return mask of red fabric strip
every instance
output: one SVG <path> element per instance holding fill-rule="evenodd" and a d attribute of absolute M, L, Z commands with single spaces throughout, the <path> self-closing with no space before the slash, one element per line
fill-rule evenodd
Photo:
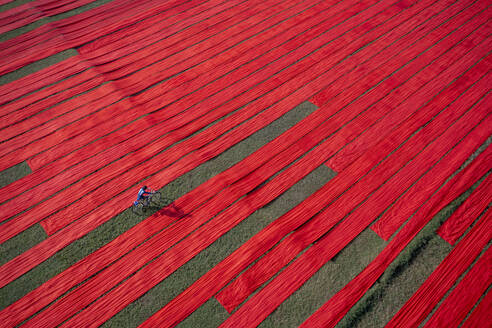
<path fill-rule="evenodd" d="M 2 26 L 10 24 L 20 19 L 27 18 L 35 13 L 31 4 L 32 3 L 27 3 L 7 10 L 0 13 L 0 26 Z"/>
<path fill-rule="evenodd" d="M 192 36 L 199 41 L 205 40 L 207 36 L 200 36 L 200 32 L 204 35 L 208 31 L 215 29 L 219 31 L 231 26 L 233 21 L 226 19 L 244 12 L 248 3 L 239 1 L 230 1 L 222 2 L 217 1 L 206 3 L 208 8 L 204 11 L 201 5 L 197 7 L 200 11 L 192 15 L 191 14 L 198 9 L 180 16 L 186 17 L 181 21 L 176 21 L 174 17 L 171 25 L 165 20 L 159 24 L 154 24 L 151 29 L 147 29 L 140 33 L 134 34 L 102 48 L 98 48 L 94 53 L 88 53 L 89 58 L 94 65 L 103 65 L 101 68 L 104 72 L 109 72 L 121 66 L 117 63 L 126 62 L 123 66 L 134 63 L 136 64 L 142 59 L 154 53 L 173 45 L 175 41 L 182 42 Z M 256 10 L 251 11 L 251 15 L 260 8 L 266 9 L 268 6 L 258 6 L 258 3 L 252 2 L 249 5 Z M 103 64 L 114 65 L 112 69 L 105 69 Z M 185 48 L 180 46 L 172 48 L 178 52 Z M 126 60 L 128 56 L 133 56 L 134 60 Z M 240 21 L 245 18 L 238 17 L 234 17 Z"/>
<path fill-rule="evenodd" d="M 16 80 L 7 84 L 0 86 L 0 105 L 7 103 L 34 91 L 45 87 L 53 83 L 58 82 L 70 76 L 81 72 L 86 69 L 85 65 L 81 64 L 80 60 L 78 56 L 73 56 L 65 60 L 22 78 Z M 0 115 L 4 116 L 3 107 L 2 106 L 2 111 Z"/>
<path fill-rule="evenodd" d="M 202 21 L 151 45 L 140 50 L 136 51 L 140 45 L 141 42 L 135 43 L 113 52 L 108 56 L 99 57 L 94 61 L 100 70 L 105 73 L 108 80 L 115 80 L 132 73 L 149 65 L 157 61 L 179 52 L 197 43 L 207 39 L 224 30 L 252 16 L 257 14 L 270 6 L 269 1 L 259 2 L 245 1 L 234 6 L 235 2 L 226 2 L 224 6 L 226 10 L 216 15 Z M 160 34 L 156 34 L 155 39 L 160 38 Z M 173 33 L 175 29 L 172 29 L 168 32 Z M 196 19 L 201 19 L 199 14 Z M 149 42 L 155 41 L 151 38 Z M 141 44 L 145 46 L 145 41 Z M 168 33 L 164 33 L 164 37 Z"/>
<path fill-rule="evenodd" d="M 380 277 L 389 265 L 427 223 L 442 209 L 446 206 L 454 199 L 469 188 L 484 174 L 489 170 L 487 162 L 491 155 L 492 147 L 487 154 L 483 153 L 478 157 L 469 165 L 449 181 L 422 206 L 414 215 L 411 219 L 377 257 L 355 278 L 305 321 L 301 327 L 334 327 L 350 309 Z"/>
<path fill-rule="evenodd" d="M 121 125 L 127 124 L 141 115 L 162 107 L 189 93 L 195 89 L 203 86 L 221 76 L 233 67 L 234 62 L 211 71 L 209 66 L 204 65 L 190 69 L 186 74 L 194 77 L 204 74 L 198 79 L 187 81 L 181 75 L 165 83 L 165 87 L 156 87 L 133 99 L 143 104 L 144 108 L 131 111 L 117 117 L 81 134 L 76 138 L 65 141 L 60 145 L 29 160 L 29 165 L 35 170 L 70 152 L 86 144 L 88 140 L 93 140 L 101 137 Z M 202 89 L 199 94 L 190 95 L 165 110 L 155 113 L 151 116 L 137 122 L 97 141 L 91 145 L 92 153 L 101 151 L 100 144 L 107 148 L 130 137 L 143 130 L 148 129 L 157 122 L 161 122 L 161 126 L 166 126 L 163 121 L 197 102 L 213 93 L 210 89 Z M 228 77 L 230 84 L 237 78 L 239 79 L 262 65 L 261 59 L 244 67 L 238 72 Z M 153 132 L 144 140 L 152 140 L 156 138 L 158 132 Z M 224 87 L 223 80 L 214 82 L 213 86 Z M 85 156 L 78 150 L 77 161 Z M 153 131 L 162 131 L 162 127 L 154 126 Z M 248 62 L 248 57 L 242 57 L 241 62 Z M 133 92 L 131 87 L 123 92 Z M 255 57 L 249 57 L 250 60 L 259 55 L 255 52 Z M 173 87 L 180 87 L 180 89 L 173 89 Z M 77 154 L 71 154 L 72 158 Z M 240 65 L 236 60 L 235 64 Z M 190 122 L 193 117 L 189 117 Z"/>
<path fill-rule="evenodd" d="M 163 4 L 159 1 L 148 1 L 140 2 L 138 6 L 132 6 L 131 11 L 129 6 L 124 6 L 116 9 L 115 4 L 119 1 L 113 1 L 109 3 L 85 12 L 54 23 L 48 23 L 39 28 L 7 41 L 0 44 L 0 48 L 9 50 L 0 51 L 0 55 L 4 56 L 6 64 L 1 67 L 0 74 L 5 74 L 21 67 L 59 52 L 85 43 L 96 38 L 132 24 L 138 21 L 153 15 L 159 11 L 171 8 L 179 2 L 167 2 Z M 13 43 L 17 47 L 10 47 Z"/>
<path fill-rule="evenodd" d="M 417 327 L 426 317 L 459 277 L 470 265 L 492 238 L 492 211 L 488 211 L 477 223 L 472 229 L 441 263 L 417 291 L 405 304 L 389 322 L 385 327 Z M 474 286 L 471 288 L 478 288 L 478 286 Z"/>
<path fill-rule="evenodd" d="M 475 309 L 472 313 L 466 320 L 462 326 L 464 328 L 468 328 L 468 327 L 472 328 L 481 327 L 484 323 L 489 322 L 490 316 L 490 310 L 492 307 L 492 292 L 489 291 L 484 298 Z"/>
<path fill-rule="evenodd" d="M 54 74 L 54 76 L 46 76 L 43 85 L 37 84 L 42 89 L 27 95 L 21 98 L 2 106 L 2 127 L 9 125 L 36 113 L 36 110 L 30 110 L 30 108 L 38 104 L 42 104 L 41 110 L 68 98 L 63 96 L 71 91 L 75 87 L 94 78 L 98 74 L 91 70 L 86 70 L 87 66 L 83 62 L 75 63 L 74 72 L 69 71 L 61 76 Z M 20 86 L 25 81 L 20 80 Z M 31 88 L 28 92 L 37 90 Z M 36 85 L 36 81 L 33 80 L 33 84 Z M 27 94 L 26 92 L 20 96 Z M 30 83 L 26 81 L 25 83 Z"/>
<path fill-rule="evenodd" d="M 68 305 L 73 303 L 69 300 L 65 299 L 62 303 L 58 303 L 58 307 L 50 308 L 50 310 L 32 321 L 32 325 L 44 325 L 48 324 L 46 320 L 53 320 L 54 313 L 61 312 L 65 313 L 71 309 Z M 118 274 L 121 274 L 122 270 L 130 270 L 127 262 L 135 263 L 139 262 L 128 259 L 123 263 L 121 263 L 122 269 L 112 269 L 103 275 L 103 277 L 98 278 L 99 284 L 101 284 L 101 282 L 108 283 L 108 277 L 111 277 L 111 280 L 114 280 Z M 173 227 L 172 231 L 168 231 L 164 233 L 164 236 L 168 235 L 174 237 L 170 239 L 176 238 L 176 234 L 185 235 L 193 230 L 200 225 L 200 221 L 198 222 L 194 222 L 191 227 L 187 221 L 183 227 Z M 84 295 L 85 298 L 89 297 L 89 291 L 94 290 L 94 279 L 90 284 L 74 292 L 69 299 L 76 299 L 81 300 L 80 296 Z M 309 134 L 313 136 L 307 137 L 307 141 L 313 145 L 320 141 L 323 137 L 331 132 L 326 132 L 322 134 L 316 130 Z M 157 251 L 153 245 L 145 245 L 150 250 L 141 250 L 142 254 L 134 254 L 135 259 L 142 261 L 143 258 L 149 258 L 149 251 L 152 254 Z M 267 166 L 265 166 L 261 169 L 267 169 L 272 171 L 271 174 L 277 170 L 281 169 L 280 163 L 271 163 Z M 243 193 L 255 187 L 248 185 L 248 190 L 244 190 L 246 183 L 242 182 L 239 189 L 232 194 L 236 195 L 239 192 Z M 197 213 L 195 216 L 204 219 L 212 214 L 205 212 L 202 214 Z M 254 197 L 263 200 L 263 202 L 267 202 L 272 197 L 272 193 L 268 192 L 268 199 L 264 199 L 267 197 Z M 293 155 L 292 150 L 284 154 L 292 157 Z M 308 170 L 300 170 L 304 175 L 308 173 Z M 259 171 L 255 171 L 255 176 L 260 176 Z M 304 149 L 311 147 L 306 145 L 305 145 L 301 148 Z M 169 240 L 169 238 L 158 237 L 164 240 Z M 60 306 L 64 306 L 65 310 L 60 310 Z M 98 293 L 95 293 L 93 297 L 97 297 Z M 301 149 L 299 148 L 295 151 L 299 152 Z M 248 178 L 254 177 L 251 174 Z M 287 176 L 292 177 L 292 173 Z M 303 153 L 301 151 L 297 156 Z M 162 251 L 161 249 L 157 254 Z M 326 126 L 332 126 L 332 124 Z"/>
<path fill-rule="evenodd" d="M 265 313 L 260 313 L 262 308 L 272 308 L 271 302 L 278 306 L 278 297 L 284 297 L 284 293 L 272 291 L 270 286 L 285 289 L 293 289 L 291 288 L 284 288 L 280 283 L 291 283 L 295 286 L 300 287 L 299 279 L 304 282 L 306 272 L 309 277 L 313 274 L 326 262 L 321 259 L 331 258 L 335 254 L 331 252 L 333 247 L 333 234 L 329 234 L 332 238 L 325 237 L 318 243 L 309 249 L 294 262 L 261 291 L 250 299 L 255 299 L 259 301 L 257 295 L 267 294 L 265 290 L 269 291 L 268 296 L 271 300 L 265 298 L 254 304 L 250 300 L 227 319 L 220 327 L 231 327 L 237 324 L 242 327 L 253 327 L 266 317 Z M 330 308 L 325 304 L 320 311 L 324 316 L 319 315 L 302 324 L 305 327 L 332 327 L 341 319 L 341 315 L 333 319 L 331 313 L 336 313 L 349 311 L 345 307 L 344 298 L 340 301 L 339 295 L 342 295 L 337 293 L 333 302 L 329 302 Z M 483 248 L 484 240 L 490 240 L 490 232 L 484 231 L 487 228 L 491 229 L 491 223 L 482 221 L 472 236 L 477 238 L 477 243 L 474 250 Z M 382 262 L 392 255 L 387 256 L 385 252 L 381 252 L 386 256 L 381 259 L 379 255 L 376 259 L 378 266 L 385 268 L 386 266 Z M 372 274 L 378 269 L 370 264 L 368 272 Z M 337 236 L 339 242 L 343 242 L 343 232 L 340 231 L 340 236 Z M 361 275 L 367 280 L 370 279 L 365 272 L 364 270 Z M 363 285 L 365 281 L 361 283 L 357 276 L 356 279 L 358 284 Z M 471 248 L 469 244 L 463 247 Z M 280 277 L 284 278 L 281 282 Z M 403 325 L 398 327 L 407 327 Z"/>
<path fill-rule="evenodd" d="M 7 24 L 7 22 L 1 22 L 4 23 L 6 24 L 2 26 L 0 28 L 0 33 L 5 33 L 12 30 L 19 28 L 32 23 L 44 17 L 43 14 L 31 8 L 31 9 L 27 11 L 30 15 L 27 17 L 14 17 L 15 21 L 12 22 Z"/>
<path fill-rule="evenodd" d="M 86 198 L 81 201 L 87 205 L 79 206 L 77 212 L 69 211 L 67 208 L 60 212 L 56 214 L 56 219 L 53 217 L 49 218 L 48 221 L 43 222 L 43 226 L 48 229 L 46 230 L 52 232 L 58 230 L 63 222 L 70 222 L 72 216 L 76 213 L 82 214 L 82 209 L 83 207 L 87 208 L 87 206 L 95 206 L 94 199 L 90 202 L 88 202 L 89 198 Z M 164 153 L 160 154 L 156 157 L 152 158 L 152 160 L 143 164 L 150 169 L 154 170 L 160 166 L 161 167 L 165 166 L 167 162 L 168 163 L 172 163 L 173 159 L 175 160 L 179 158 L 178 156 L 183 156 L 184 154 L 179 155 L 176 151 L 172 152 L 169 150 Z M 310 65 L 312 63 L 308 61 L 302 61 L 297 63 L 296 62 L 296 66 L 292 66 L 282 72 L 282 74 L 290 74 L 290 69 L 295 68 L 296 70 L 294 74 L 301 73 L 300 76 L 304 78 L 308 76 L 309 72 L 305 72 L 307 70 L 300 65 L 305 64 Z M 113 167 L 106 167 L 102 170 L 97 173 L 103 176 L 103 171 L 107 171 L 113 176 L 114 176 L 126 168 L 120 163 L 118 166 L 114 167 L 116 164 L 113 165 Z M 122 186 L 120 182 L 117 188 L 110 188 L 106 187 L 107 190 L 112 190 L 116 191 L 121 190 Z M 295 62 L 297 58 L 292 55 L 285 59 L 290 61 Z M 138 174 L 140 175 L 145 173 L 149 169 L 140 169 Z M 133 172 L 127 173 L 125 175 L 132 174 L 132 179 L 138 179 Z M 50 224 L 53 224 L 59 225 L 53 230 L 51 230 Z M 142 162 L 142 160 L 137 158 L 138 157 L 132 156 L 135 158 L 135 162 L 138 163 Z M 112 197 L 107 191 L 103 197 Z M 96 200 L 103 202 L 103 200 L 99 195 Z M 254 83 L 254 80 L 248 79 L 247 83 Z M 201 103 L 205 108 L 210 109 L 205 103 Z M 238 125 L 237 121 L 233 122 L 233 126 Z M 95 179 L 93 175 L 91 183 L 94 183 Z M 164 146 L 159 146 L 159 147 L 163 149 L 167 147 L 167 145 Z M 147 146 L 145 151 L 149 152 L 149 146 Z M 157 142 L 162 143 L 164 139 Z M 223 122 L 216 127 L 220 127 Z M 290 82 L 295 82 L 295 80 L 291 80 Z M 227 104 L 233 108 L 231 104 Z M 124 178 L 123 179 L 125 181 L 129 181 Z M 72 193 L 72 197 L 76 196 Z M 116 181 L 111 182 L 116 184 Z M 319 51 L 318 53 L 320 56 L 321 54 Z M 217 136 L 217 134 L 212 135 L 213 136 Z M 279 99 L 273 98 L 278 101 Z M 215 111 L 214 114 L 218 114 Z M 64 199 L 68 199 L 65 196 Z M 153 145 L 158 146 L 158 144 Z M 214 139 L 208 140 L 210 141 Z"/>
<path fill-rule="evenodd" d="M 81 150 L 71 154 L 67 157 L 60 159 L 55 162 L 51 163 L 49 167 L 43 168 L 44 172 L 40 172 L 39 168 L 42 164 L 34 165 L 39 162 L 35 158 L 28 161 L 28 162 L 32 169 L 36 171 L 36 175 L 31 177 L 22 178 L 22 181 L 17 181 L 0 192 L 1 198 L 0 202 L 2 202 L 6 199 L 1 197 L 7 197 L 11 198 L 22 192 L 31 188 L 37 184 L 57 174 L 63 170 L 63 168 L 70 166 L 74 163 L 79 163 L 89 155 L 96 153 L 100 150 L 99 145 L 102 145 L 106 147 L 110 147 L 109 141 L 117 144 L 118 138 L 115 137 L 120 135 L 120 138 L 127 138 L 131 136 L 130 132 L 134 133 L 139 131 L 139 129 L 134 129 L 130 131 L 127 129 L 121 129 L 123 130 L 115 135 L 113 134 L 110 139 L 109 136 L 102 139 L 91 144 L 91 152 L 85 152 L 83 155 Z M 53 154 L 54 151 L 62 148 L 58 145 L 55 149 L 40 154 L 39 156 L 43 156 L 49 154 Z M 102 125 L 110 126 L 114 123 L 111 121 Z M 96 127 L 99 130 L 107 130 L 100 125 Z M 80 146 L 80 144 L 76 143 L 73 138 L 72 140 L 75 146 Z M 85 137 L 84 133 L 78 136 L 81 138 Z M 40 181 L 42 175 L 43 177 Z"/>
<path fill-rule="evenodd" d="M 170 26 L 210 8 L 213 8 L 216 4 L 221 3 L 220 0 L 202 2 L 198 1 L 190 1 L 176 6 L 164 12 L 161 12 L 151 17 L 147 18 L 136 24 L 123 28 L 108 35 L 102 36 L 78 48 L 79 53 L 85 58 L 89 60 L 117 49 L 129 43 L 128 39 L 134 36 L 139 36 L 143 37 L 160 31 L 165 27 Z"/>
<path fill-rule="evenodd" d="M 74 122 L 94 112 L 96 112 L 102 108 L 122 98 L 111 83 L 108 83 L 103 85 L 97 86 L 89 91 L 76 95 L 74 98 L 67 100 L 22 121 L 8 127 L 2 130 L 2 139 L 9 139 L 22 133 L 26 132 L 30 135 L 25 142 L 33 141 L 51 133 L 61 126 Z M 97 82 L 101 82 L 96 79 L 89 84 L 80 85 L 85 89 L 92 87 Z M 43 149 L 37 150 L 42 151 Z"/>
<path fill-rule="evenodd" d="M 384 213 L 380 219 L 371 226 L 372 230 L 385 240 L 388 240 L 404 222 L 406 218 L 418 208 L 423 201 L 427 198 L 445 181 L 449 171 L 453 171 L 451 167 L 449 167 L 434 176 L 430 181 L 427 179 L 417 183 L 416 185 L 393 205 L 388 211 Z M 458 168 L 454 168 L 455 171 Z"/>
<path fill-rule="evenodd" d="M 476 2 L 476 3 L 465 10 L 461 12 L 452 19 L 447 21 L 436 29 L 426 35 L 424 41 L 419 38 L 415 38 L 415 36 L 409 38 L 408 42 L 415 41 L 419 40 L 418 45 L 423 46 L 421 43 L 427 44 L 427 46 L 430 47 L 439 39 L 444 35 L 444 31 L 450 32 L 458 26 L 463 23 L 471 17 L 475 15 L 482 10 L 489 11 L 489 9 L 482 4 Z M 337 91 L 330 88 L 326 88 L 326 89 L 320 92 L 314 97 L 311 99 L 316 105 L 321 106 L 331 99 L 335 94 L 336 96 Z M 409 46 L 405 47 L 405 51 L 408 51 Z M 426 30 L 425 26 L 420 28 Z M 401 42 L 402 46 L 405 45 Z"/>
<path fill-rule="evenodd" d="M 34 6 L 40 9 L 44 13 L 50 16 L 52 16 L 60 14 L 80 7 L 86 5 L 95 1 L 96 0 L 78 0 L 76 1 L 68 1 L 63 4 L 63 2 L 55 2 L 55 5 L 51 5 L 51 6 L 39 4 L 36 2 L 33 3 Z"/>
<path fill-rule="evenodd" d="M 359 160 L 351 166 L 352 170 L 347 170 L 339 174 L 324 187 L 309 197 L 301 204 L 280 218 L 256 235 L 223 261 L 215 267 L 143 324 L 145 326 L 165 325 L 170 326 L 174 325 L 182 320 L 222 288 L 225 284 L 265 251 L 277 243 L 283 236 L 305 222 L 300 220 L 307 220 L 315 214 L 363 175 L 375 164 L 380 160 L 372 154 L 379 154 L 383 156 L 400 143 L 399 138 L 407 139 L 412 130 L 408 130 L 408 126 L 404 126 L 402 130 L 395 131 L 394 137 L 386 139 L 380 146 L 380 151 L 372 152 Z M 182 242 L 174 247 L 168 254 L 169 257 L 173 251 L 179 252 L 180 256 L 172 261 L 184 261 L 180 258 L 185 254 L 186 244 Z M 207 240 L 211 237 L 198 237 L 196 241 L 192 239 L 188 242 L 193 244 L 197 241 Z M 173 262 L 172 266 L 161 266 L 161 275 L 164 271 L 172 270 Z M 405 125 L 411 125 L 417 122 L 407 121 Z M 397 153 L 393 158 L 401 160 Z M 207 229 L 205 225 L 202 234 L 206 233 Z M 412 149 L 410 144 L 406 142 L 408 148 Z M 388 143 L 396 143 L 389 147 Z M 422 124 L 417 124 L 416 129 Z"/>
<path fill-rule="evenodd" d="M 94 253 L 82 261 L 40 288 L 34 291 L 11 306 L 3 314 L 8 313 L 9 319 L 0 314 L 3 322 L 11 322 L 12 318 L 22 321 L 38 310 L 42 308 L 44 304 L 51 302 L 68 289 L 84 280 L 98 270 L 103 268 L 123 254 L 135 247 L 141 242 L 166 225 L 161 222 L 169 222 L 170 217 L 163 221 L 162 214 L 160 214 L 148 219 L 115 240 Z M 330 116 L 330 111 L 321 109 L 312 114 L 297 125 L 238 164 L 215 177 L 175 202 L 176 206 L 186 213 L 190 212 L 193 208 L 204 201 L 212 195 L 234 181 L 244 176 L 261 165 L 274 154 L 284 149 L 294 141 L 293 137 L 305 133 Z M 323 135 L 330 134 L 330 130 L 323 132 L 321 128 L 316 128 L 307 140 L 316 143 Z M 328 126 L 333 132 L 334 126 L 343 125 L 343 120 L 347 120 L 346 116 L 340 116 L 338 122 L 327 122 L 323 124 L 325 130 Z M 279 163 L 271 165 L 263 167 L 279 171 Z M 54 285 L 58 286 L 56 294 L 49 288 Z M 138 230 L 146 231 L 149 235 L 138 234 Z M 243 183 L 241 189 L 242 193 L 247 192 Z M 110 249 L 117 250 L 108 253 L 103 249 Z M 290 150 L 283 155 L 293 156 Z M 86 270 L 90 262 L 90 271 Z M 347 114 L 352 114 L 347 109 Z M 38 254 L 43 252 L 35 252 Z"/>
<path fill-rule="evenodd" d="M 480 258 L 477 262 L 453 290 L 436 311 L 425 325 L 425 327 L 457 327 L 463 320 L 475 304 L 486 291 L 488 287 L 492 284 L 492 250 L 490 247 Z"/>
<path fill-rule="evenodd" d="M 99 216 L 96 211 L 84 220 L 77 222 L 69 234 L 65 233 L 59 234 L 42 243 L 36 250 L 36 254 L 34 252 L 27 252 L 13 261 L 9 263 L 11 265 L 4 267 L 10 278 L 14 277 L 22 270 L 27 269 L 16 264 L 17 259 L 23 263 L 29 263 L 29 266 L 34 265 L 38 263 L 52 254 L 74 239 L 78 238 L 87 231 L 93 229 L 104 222 L 108 218 Z M 133 193 L 125 193 L 127 194 L 110 201 L 112 207 L 118 204 L 127 204 L 134 195 Z M 316 90 L 312 87 L 323 85 L 323 79 L 317 79 L 311 84 L 303 88 L 304 92 L 311 90 Z M 302 101 L 303 98 L 302 93 L 297 93 L 294 97 L 302 97 L 295 100 L 297 98 L 286 98 L 283 103 L 292 105 L 292 102 Z M 33 257 L 31 256 L 36 255 L 37 259 L 25 260 L 28 257 Z M 153 181 L 158 182 L 162 177 L 158 177 Z M 322 77 L 329 80 L 328 75 Z M 194 160 L 192 158 L 190 162 L 191 164 Z M 363 51 L 358 52 L 362 53 Z"/>
<path fill-rule="evenodd" d="M 10 113 L 2 117 L 2 122 L 0 126 L 3 129 L 30 118 L 37 117 L 38 112 L 43 112 L 50 111 L 50 107 L 67 100 L 94 87 L 101 83 L 102 79 L 94 70 L 89 69 L 62 82 L 65 86 L 58 85 L 44 89 L 36 93 L 20 99 L 20 101 L 11 102 L 7 106 Z M 8 132 L 7 136 L 2 136 L 2 142 L 24 132 L 24 130 L 16 134 L 12 132 Z M 38 125 L 46 122 L 40 116 Z M 53 93 L 54 89 L 58 89 L 56 94 Z M 45 91 L 48 96 L 42 95 Z"/>
<path fill-rule="evenodd" d="M 187 68 L 192 67 L 194 72 L 201 71 L 205 66 L 208 73 L 215 73 L 214 68 L 229 62 L 231 69 L 235 69 L 249 62 L 245 58 L 256 58 L 273 49 L 300 33 L 304 32 L 319 23 L 329 18 L 327 10 L 332 2 L 322 2 L 314 5 L 308 1 L 299 3 L 285 11 L 293 3 L 289 1 L 269 8 L 207 39 L 170 56 L 154 63 L 117 81 L 119 87 L 125 90 L 145 89 L 158 82 L 174 76 L 179 73 L 173 80 L 182 81 L 195 77 L 199 74 L 190 74 Z M 166 88 L 175 84 L 173 81 L 165 81 Z M 315 17 L 316 13 L 325 14 L 321 17 Z M 307 26 L 302 30 L 300 25 Z M 267 49 L 266 44 L 272 44 Z M 253 52 L 254 47 L 258 50 Z"/>
<path fill-rule="evenodd" d="M 291 255 L 287 256 L 286 254 L 279 255 L 278 251 L 275 250 L 261 259 L 246 271 L 227 287 L 220 292 L 216 297 L 219 302 L 230 312 L 246 299 L 249 295 L 251 293 L 264 283 L 284 265 L 290 260 L 294 258 L 296 254 L 295 249 L 299 251 L 308 246 L 305 242 L 302 247 L 300 245 L 299 247 L 290 249 Z M 278 261 L 278 257 L 282 257 L 286 260 Z M 445 106 L 447 103 L 440 102 L 440 106 Z M 292 239 L 302 239 L 304 238 L 292 237 Z M 457 80 L 457 84 L 461 84 L 461 80 Z M 404 185 L 404 183 L 398 183 L 400 187 Z M 462 162 L 456 161 L 457 166 Z M 436 80 L 443 82 L 439 77 Z M 469 77 L 464 77 L 465 81 Z M 406 183 L 411 179 L 407 179 L 405 183 Z M 450 166 L 448 164 L 445 168 Z M 435 78 L 431 76 L 430 78 Z M 464 156 L 469 156 L 469 154 Z"/>
<path fill-rule="evenodd" d="M 434 79 L 432 83 L 426 90 L 437 90 L 432 84 L 436 85 L 442 87 L 442 84 L 449 83 L 455 78 L 454 74 L 460 74 L 456 69 L 462 66 L 463 68 L 468 66 L 456 61 L 452 66 L 443 65 L 438 61 L 431 65 L 419 73 L 422 75 L 428 71 L 432 72 L 425 79 L 417 75 L 409 81 L 416 80 L 420 83 L 424 84 L 427 78 L 429 80 Z M 238 293 L 248 293 L 249 292 L 241 287 L 244 282 L 254 281 L 258 281 L 258 286 L 265 282 L 256 278 L 250 278 L 246 276 L 237 280 L 230 286 L 222 291 L 218 296 L 218 300 L 223 304 L 226 309 L 230 312 L 247 297 L 247 294 L 240 296 L 234 296 Z M 459 93 L 463 92 L 478 79 L 489 66 L 488 61 L 484 61 L 475 70 L 470 72 L 452 84 L 463 89 Z M 447 71 L 455 73 L 445 78 L 440 77 L 435 79 L 435 77 L 432 73 L 433 66 L 438 67 L 447 67 Z M 415 111 L 419 107 L 418 102 L 414 102 L 412 98 L 408 98 L 408 103 L 406 102 L 400 105 L 410 112 Z M 443 94 L 434 100 L 432 105 L 446 106 L 452 99 L 446 100 L 447 96 L 445 98 Z M 421 90 L 426 97 L 424 97 L 420 93 L 414 94 L 422 99 L 418 100 L 424 103 L 428 101 L 427 97 L 431 97 L 434 92 L 425 91 L 425 88 Z M 478 51 L 474 55 L 464 56 L 476 60 L 477 55 L 479 56 L 487 51 L 488 45 L 484 43 L 484 47 Z M 383 99 L 383 101 L 377 104 L 376 107 L 380 104 L 394 104 L 397 99 Z M 397 98 L 402 95 L 402 91 L 398 91 L 391 94 Z M 451 63 L 456 56 L 451 52 L 448 57 Z M 377 110 L 373 107 L 368 111 L 373 113 Z M 396 115 L 392 113 L 386 117 L 394 118 Z M 473 73 L 476 77 L 472 78 L 469 76 Z M 414 88 L 409 85 L 408 89 L 412 90 Z M 428 112 L 436 112 L 437 106 L 434 110 Z M 355 126 L 358 126 L 358 122 L 354 122 Z M 348 137 L 346 140 L 350 140 Z"/>
<path fill-rule="evenodd" d="M 416 180 L 463 136 L 460 130 L 460 136 L 454 135 L 451 139 L 449 136 L 462 127 L 468 117 L 478 114 L 471 110 L 454 126 L 447 131 L 386 182 L 384 180 L 398 169 L 411 153 L 405 153 L 400 164 L 396 165 L 389 160 L 377 167 L 370 173 L 371 177 L 365 178 L 349 190 L 319 215 L 287 237 L 246 272 L 244 276 L 237 279 L 233 284 L 241 299 L 235 300 L 234 296 L 228 295 L 232 305 L 237 306 L 248 296 L 294 258 L 301 251 L 330 230 L 333 226 L 353 209 L 367 195 L 366 190 L 371 191 L 378 187 L 379 183 L 384 182 L 384 185 L 334 229 L 326 238 L 334 243 L 328 248 L 329 253 L 319 265 L 311 274 L 298 273 L 297 278 L 297 283 L 293 285 L 286 281 L 275 283 L 270 289 L 266 288 L 253 297 L 257 300 L 245 303 L 246 310 L 239 309 L 243 316 L 254 307 L 253 303 L 258 302 L 262 304 L 274 288 L 280 288 L 283 282 L 288 287 L 277 299 L 275 305 L 271 300 L 269 310 L 264 309 L 265 313 L 256 319 L 260 322 L 284 300 L 299 287 L 328 260 L 342 249 L 361 232 L 388 206 L 409 186 Z M 482 130 L 487 130 L 487 124 L 482 124 L 479 133 L 472 134 L 472 139 L 485 134 Z M 470 155 L 465 152 L 456 160 L 461 163 Z M 373 179 L 364 184 L 365 179 Z M 485 123 L 491 123 L 491 118 Z M 467 126 L 466 131 L 471 127 Z M 399 153 L 398 149 L 395 154 Z"/>
<path fill-rule="evenodd" d="M 464 234 L 467 229 L 474 221 L 486 208 L 490 204 L 492 196 L 492 176 L 488 176 L 474 191 L 465 201 L 443 224 L 437 231 L 440 236 L 446 241 L 452 245 L 454 245 L 459 238 Z"/>
<path fill-rule="evenodd" d="M 123 209 L 127 208 L 136 194 L 132 189 L 110 200 L 107 208 L 100 207 L 82 220 L 77 222 L 67 235 L 67 231 L 39 245 L 45 251 L 30 250 L 2 267 L 6 274 L 1 276 L 9 277 L 2 282 L 7 283 L 21 272 L 45 259 L 68 243 L 80 237 L 101 224 Z M 252 121 L 263 122 L 263 126 L 274 120 L 291 108 L 292 105 L 303 101 L 331 79 L 333 74 L 325 74 L 313 80 L 311 75 L 303 75 L 301 84 L 312 81 L 290 96 L 283 99 L 267 111 L 261 114 Z M 162 185 L 175 178 L 177 174 L 183 174 L 182 168 L 184 163 L 188 170 L 228 148 L 227 144 L 218 143 L 219 147 L 207 147 L 187 158 L 182 162 L 174 166 L 180 170 L 174 170 L 172 175 L 167 171 L 163 171 L 149 179 L 150 184 Z M 231 134 L 224 136 L 234 142 L 238 142 L 261 127 L 259 126 L 252 130 L 249 125 L 242 125 Z M 289 88 L 296 87 L 300 81 L 296 78 L 281 86 L 276 92 L 288 92 Z M 246 107 L 250 109 L 267 104 L 263 98 L 261 102 L 256 101 Z M 330 65 L 325 65 L 321 61 L 314 70 L 318 72 Z M 273 92 L 265 97 L 271 100 L 277 99 L 277 95 Z M 237 115 L 232 115 L 225 120 L 235 122 Z M 26 261 L 25 258 L 35 255 L 36 260 Z M 25 264 L 21 267 L 17 265 L 18 261 Z M 192 137 L 188 142 L 194 142 Z M 212 131 L 211 135 L 216 133 Z"/>

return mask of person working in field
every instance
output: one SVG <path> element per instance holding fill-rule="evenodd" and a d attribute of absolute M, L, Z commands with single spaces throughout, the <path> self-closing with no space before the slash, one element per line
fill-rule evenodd
<path fill-rule="evenodd" d="M 139 193 L 138 191 L 137 199 L 134 203 L 136 206 L 141 199 L 143 199 L 144 200 L 150 196 L 147 196 L 153 193 L 146 191 L 147 190 L 147 186 L 144 185 L 144 186 L 140 188 Z"/>

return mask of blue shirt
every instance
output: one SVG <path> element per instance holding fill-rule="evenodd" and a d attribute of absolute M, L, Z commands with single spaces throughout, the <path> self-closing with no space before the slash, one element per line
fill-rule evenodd
<path fill-rule="evenodd" d="M 142 197 L 143 196 L 147 194 L 151 194 L 151 193 L 147 191 L 142 188 L 141 188 L 138 193 L 137 199 L 137 203 Z"/>

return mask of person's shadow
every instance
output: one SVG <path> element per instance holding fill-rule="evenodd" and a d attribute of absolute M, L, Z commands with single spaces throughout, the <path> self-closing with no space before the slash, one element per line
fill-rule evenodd
<path fill-rule="evenodd" d="M 173 200 L 165 198 L 160 200 L 158 205 L 151 206 L 156 210 L 157 210 L 157 213 L 171 217 L 178 217 L 183 218 L 189 216 L 189 214 L 185 213 L 180 207 L 176 206 Z"/>

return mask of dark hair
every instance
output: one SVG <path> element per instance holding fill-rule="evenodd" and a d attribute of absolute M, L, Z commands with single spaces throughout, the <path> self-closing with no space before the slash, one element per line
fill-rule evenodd
<path fill-rule="evenodd" d="M 146 188 L 148 187 L 144 185 L 142 188 L 144 190 L 148 189 Z"/>

